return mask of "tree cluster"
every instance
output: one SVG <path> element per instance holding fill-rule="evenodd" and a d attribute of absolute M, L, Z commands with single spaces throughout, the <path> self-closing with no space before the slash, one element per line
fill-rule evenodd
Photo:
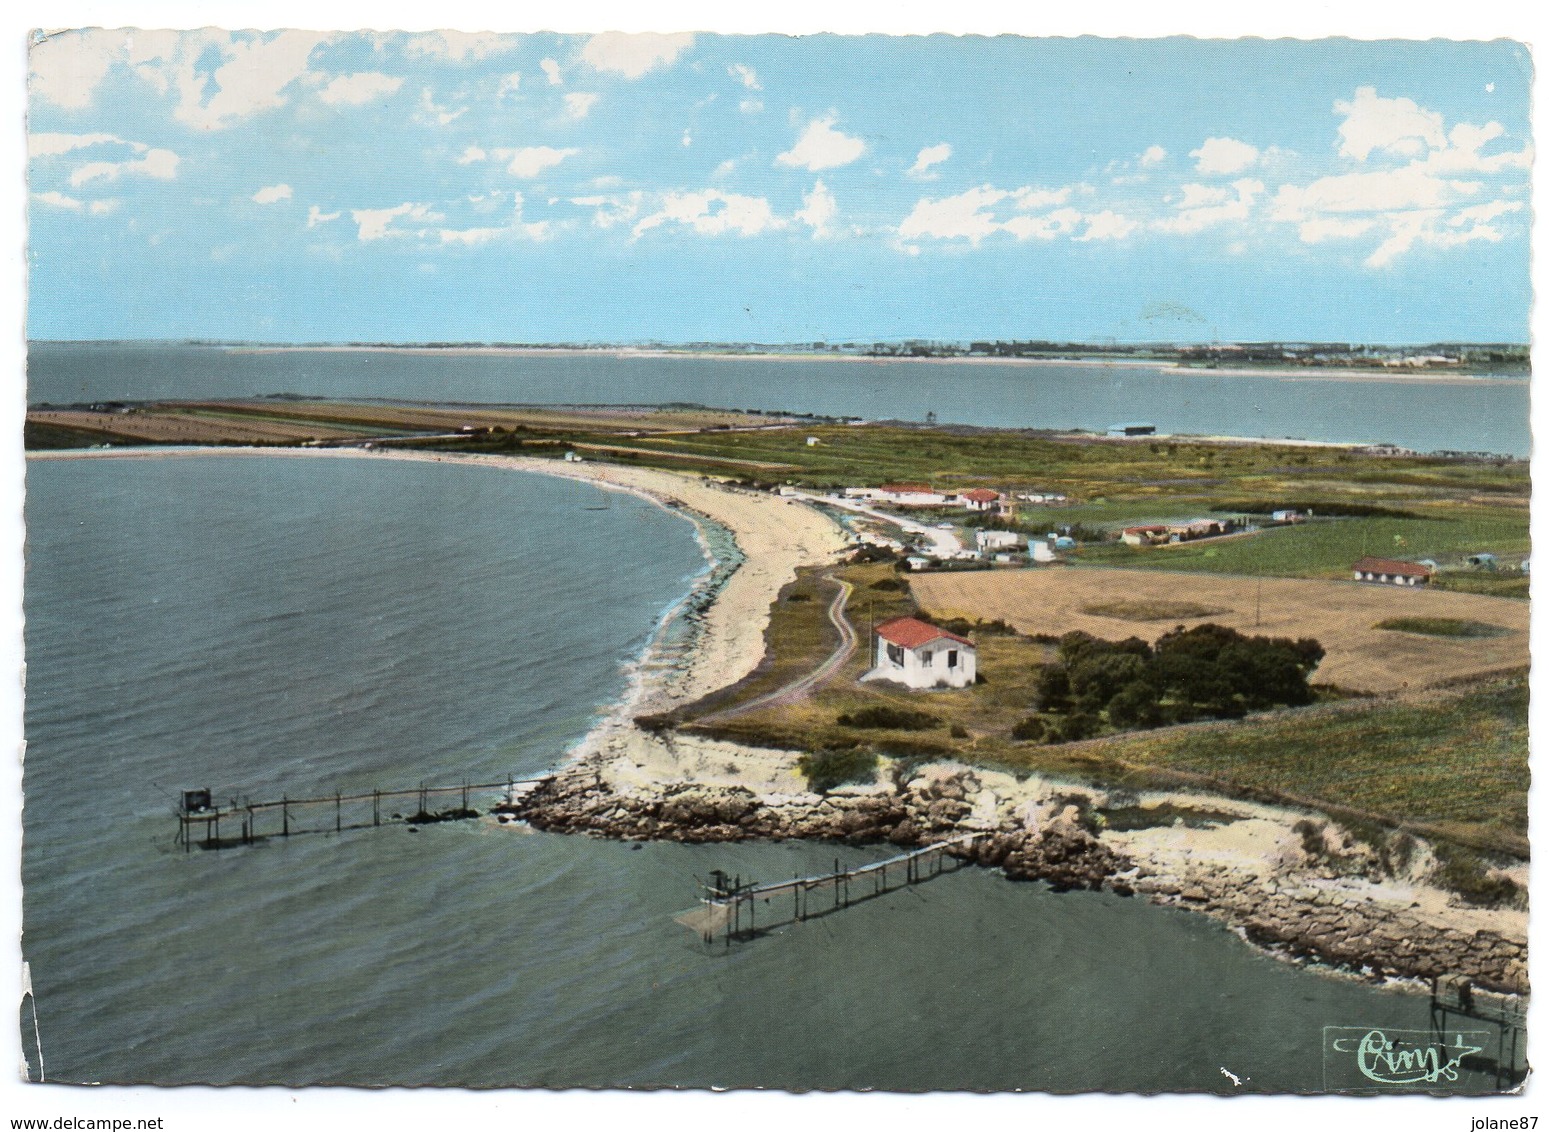
<path fill-rule="evenodd" d="M 1315 698 L 1307 680 L 1325 654 L 1317 640 L 1249 636 L 1218 624 L 1204 624 L 1167 632 L 1152 645 L 1134 637 L 1114 643 L 1077 631 L 1060 638 L 1057 661 L 1043 666 L 1035 683 L 1034 710 L 1052 718 L 1029 717 L 1013 733 L 1016 738 L 1060 741 L 1091 737 L 1105 728 L 1131 730 L 1205 719 L 1234 719 L 1270 707 L 1307 705 Z"/>

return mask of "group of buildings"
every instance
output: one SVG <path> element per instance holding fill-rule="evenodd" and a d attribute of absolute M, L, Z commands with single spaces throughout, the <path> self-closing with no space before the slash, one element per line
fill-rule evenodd
<path fill-rule="evenodd" d="M 877 487 L 848 487 L 842 492 L 846 498 L 907 508 L 950 507 L 967 511 L 1013 517 L 1019 501 L 1043 506 L 1068 502 L 1066 495 L 1052 492 L 1001 492 L 986 488 L 974 488 L 961 491 L 938 489 L 926 483 L 885 483 Z"/>

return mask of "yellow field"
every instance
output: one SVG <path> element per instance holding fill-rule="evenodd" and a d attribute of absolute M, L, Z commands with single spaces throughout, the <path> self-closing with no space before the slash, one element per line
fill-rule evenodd
<path fill-rule="evenodd" d="M 1347 582 L 1184 573 L 1087 567 L 1054 567 L 1013 571 L 957 572 L 911 576 L 910 588 L 927 614 L 990 621 L 1002 618 L 1024 633 L 1061 635 L 1077 629 L 1109 640 L 1137 636 L 1150 641 L 1176 626 L 1214 622 L 1256 635 L 1317 638 L 1327 652 L 1312 681 L 1362 691 L 1383 692 L 1528 665 L 1529 602 L 1475 595 Z M 1453 618 L 1496 626 L 1509 632 L 1499 637 L 1451 638 L 1375 629 L 1376 622 L 1395 617 Z M 1166 606 L 1190 603 L 1226 611 L 1204 617 L 1141 621 L 1084 612 L 1090 607 L 1117 604 Z"/>

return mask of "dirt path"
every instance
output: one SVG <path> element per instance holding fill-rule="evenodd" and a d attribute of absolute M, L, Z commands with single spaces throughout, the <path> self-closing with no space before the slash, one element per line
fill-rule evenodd
<path fill-rule="evenodd" d="M 840 633 L 840 643 L 829 657 L 817 668 L 780 688 L 742 704 L 698 718 L 695 723 L 721 722 L 764 707 L 787 704 L 802 698 L 831 678 L 852 656 L 858 645 L 858 636 L 845 611 L 848 600 L 854 590 L 852 583 L 824 574 L 825 580 L 838 583 L 839 589 L 827 610 L 829 620 Z"/>

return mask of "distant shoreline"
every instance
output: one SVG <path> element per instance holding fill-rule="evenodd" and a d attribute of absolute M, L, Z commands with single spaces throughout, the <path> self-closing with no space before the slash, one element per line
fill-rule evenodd
<path fill-rule="evenodd" d="M 1163 358 L 1150 359 L 1127 356 L 1077 355 L 1066 357 L 900 356 L 812 351 L 750 352 L 708 349 L 696 350 L 665 347 L 532 345 L 326 344 L 191 343 L 142 341 L 116 342 L 63 342 L 29 343 L 55 345 L 193 346 L 240 354 L 325 353 L 366 353 L 455 357 L 462 356 L 538 357 L 584 355 L 631 359 L 674 359 L 724 361 L 791 362 L 825 361 L 879 365 L 910 364 L 1034 367 L 1147 368 L 1165 372 L 1210 377 L 1267 377 L 1292 381 L 1363 382 L 1393 384 L 1470 384 L 1483 381 L 1528 385 L 1531 373 L 1482 372 L 1463 368 L 1413 369 L 1381 367 L 1228 364 L 1204 365 Z"/>

